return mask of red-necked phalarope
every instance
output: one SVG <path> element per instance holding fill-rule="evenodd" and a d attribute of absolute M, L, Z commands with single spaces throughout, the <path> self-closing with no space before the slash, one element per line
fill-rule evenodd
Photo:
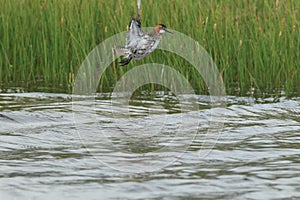
<path fill-rule="evenodd" d="M 161 35 L 166 32 L 172 33 L 165 28 L 167 27 L 163 24 L 160 24 L 156 25 L 152 32 L 146 33 L 142 31 L 141 26 L 140 16 L 138 15 L 137 17 L 132 19 L 130 23 L 129 28 L 130 28 L 126 35 L 126 43 L 125 47 L 123 47 L 119 46 L 115 47 L 115 50 L 118 55 L 122 56 L 127 59 L 122 60 L 120 63 L 121 66 L 127 65 L 132 59 L 135 60 L 139 60 L 143 58 L 152 52 L 156 49 L 160 41 Z"/>

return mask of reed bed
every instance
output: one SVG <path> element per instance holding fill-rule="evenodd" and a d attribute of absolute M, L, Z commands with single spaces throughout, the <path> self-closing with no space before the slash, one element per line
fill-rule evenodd
<path fill-rule="evenodd" d="M 300 94 L 300 38 L 299 22 L 300 16 L 300 2 L 296 0 L 285 1 L 281 0 L 226 0 L 194 1 L 170 0 L 159 1 L 155 0 L 142 0 L 142 18 L 143 26 L 152 26 L 162 22 L 170 28 L 183 33 L 198 41 L 209 53 L 217 65 L 223 79 L 228 94 L 241 95 L 281 95 L 283 90 L 288 95 L 294 96 Z M 65 88 L 64 92 L 71 92 L 78 68 L 91 50 L 108 37 L 126 30 L 127 25 L 130 19 L 136 12 L 136 0 L 115 0 L 111 1 L 101 0 L 0 0 L 2 7 L 0 11 L 0 81 L 2 89 L 12 85 L 27 88 L 43 87 L 52 85 L 56 88 Z M 185 75 L 198 93 L 207 93 L 206 87 L 199 75 L 186 61 L 179 57 L 170 53 L 158 50 L 140 62 L 136 61 L 125 67 L 118 67 L 114 62 L 101 80 L 100 91 L 110 91 L 113 85 L 124 73 L 135 65 L 151 62 L 161 63 L 161 56 L 165 56 L 164 62 L 174 67 Z M 145 89 L 154 89 L 154 86 L 147 85 Z"/>

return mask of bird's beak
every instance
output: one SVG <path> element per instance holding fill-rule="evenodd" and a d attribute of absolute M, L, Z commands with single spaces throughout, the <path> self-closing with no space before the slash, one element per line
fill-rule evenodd
<path fill-rule="evenodd" d="M 165 29 L 166 32 L 173 34 L 174 33 L 170 31 L 166 29 Z"/>

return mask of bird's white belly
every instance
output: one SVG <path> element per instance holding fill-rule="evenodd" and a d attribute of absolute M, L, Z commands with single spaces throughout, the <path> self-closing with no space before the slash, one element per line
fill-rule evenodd
<path fill-rule="evenodd" d="M 149 50 L 148 54 L 154 51 L 157 47 L 160 41 L 160 39 L 158 39 L 158 41 L 157 39 Z"/>

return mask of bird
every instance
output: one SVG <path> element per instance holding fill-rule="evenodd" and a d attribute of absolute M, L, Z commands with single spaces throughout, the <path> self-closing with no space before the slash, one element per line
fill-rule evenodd
<path fill-rule="evenodd" d="M 167 33 L 171 33 L 164 24 L 157 24 L 151 32 L 143 32 L 141 26 L 141 22 L 139 14 L 136 18 L 132 18 L 131 22 L 129 24 L 129 29 L 126 34 L 126 44 L 124 47 L 120 46 L 116 46 L 115 49 L 116 54 L 126 59 L 121 60 L 120 65 L 124 66 L 130 63 L 131 60 L 139 60 L 143 58 L 154 51 L 157 47 L 160 41 L 161 37 L 161 35 L 167 32 Z"/>

